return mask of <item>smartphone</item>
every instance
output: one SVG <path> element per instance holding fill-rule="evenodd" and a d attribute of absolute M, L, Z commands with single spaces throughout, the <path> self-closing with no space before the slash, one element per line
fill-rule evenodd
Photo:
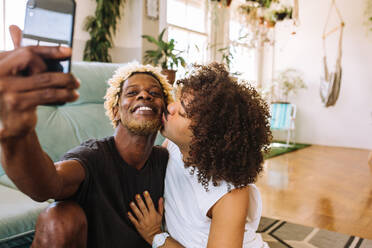
<path fill-rule="evenodd" d="M 28 0 L 26 6 L 25 21 L 22 40 L 22 46 L 36 45 L 49 46 L 63 46 L 72 47 L 73 39 L 76 4 L 74 0 Z M 48 67 L 48 71 L 69 73 L 71 69 L 71 58 L 65 61 L 51 60 L 47 60 L 45 61 Z"/>

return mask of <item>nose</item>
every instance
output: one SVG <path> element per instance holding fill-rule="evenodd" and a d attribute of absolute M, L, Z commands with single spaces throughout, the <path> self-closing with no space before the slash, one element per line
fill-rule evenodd
<path fill-rule="evenodd" d="M 142 100 L 140 99 L 148 100 L 152 100 L 153 98 L 147 91 L 143 90 L 137 95 L 137 100 Z"/>
<path fill-rule="evenodd" d="M 168 114 L 173 115 L 175 114 L 176 110 L 176 103 L 174 102 L 169 104 L 168 104 L 167 108 L 168 112 Z"/>

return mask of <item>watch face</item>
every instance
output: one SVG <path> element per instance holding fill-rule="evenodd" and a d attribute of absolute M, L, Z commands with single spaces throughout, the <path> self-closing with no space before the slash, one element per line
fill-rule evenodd
<path fill-rule="evenodd" d="M 155 236 L 153 242 L 153 248 L 156 248 L 160 246 L 164 245 L 166 238 L 170 235 L 166 233 L 161 233 L 156 235 Z"/>

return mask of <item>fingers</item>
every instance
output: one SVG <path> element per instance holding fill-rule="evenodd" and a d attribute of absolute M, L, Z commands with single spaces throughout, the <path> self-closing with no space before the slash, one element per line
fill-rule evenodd
<path fill-rule="evenodd" d="M 164 200 L 161 196 L 161 198 L 159 198 L 158 207 L 158 213 L 162 216 L 163 216 L 164 210 Z"/>
<path fill-rule="evenodd" d="M 71 57 L 72 53 L 72 49 L 68 47 L 58 46 L 59 47 L 45 46 L 31 46 L 28 48 L 32 50 L 31 51 L 37 54 L 46 59 L 53 59 L 62 60 Z"/>
<path fill-rule="evenodd" d="M 33 91 L 18 93 L 10 93 L 6 94 L 3 98 L 6 105 L 7 110 L 12 111 L 21 111 L 31 109 L 39 105 L 52 104 L 58 102 L 71 102 L 76 100 L 79 96 L 76 90 L 69 89 L 49 88 Z"/>
<path fill-rule="evenodd" d="M 143 201 L 141 196 L 138 193 L 135 198 L 136 198 L 137 205 L 138 205 L 143 215 L 143 216 L 147 216 L 149 211 L 147 207 Z"/>
<path fill-rule="evenodd" d="M 23 93 L 19 94 L 19 98 L 22 99 L 22 103 L 24 103 L 19 105 L 21 111 L 23 106 L 25 110 L 26 109 L 30 106 L 35 106 L 48 104 L 52 104 L 58 102 L 70 102 L 75 101 L 79 97 L 79 93 L 75 90 L 69 89 L 49 88 L 45 88 L 47 89 L 44 89 L 33 91 Z"/>
<path fill-rule="evenodd" d="M 131 208 L 136 217 L 139 221 L 142 221 L 144 217 L 142 213 L 133 201 L 132 203 L 131 201 L 130 206 Z"/>
<path fill-rule="evenodd" d="M 143 193 L 147 207 L 150 212 L 154 210 L 155 210 L 155 208 L 152 200 L 148 191 L 146 191 Z"/>
<path fill-rule="evenodd" d="M 135 217 L 129 212 L 128 211 L 128 216 L 129 220 L 133 223 L 136 228 L 139 226 L 139 223 Z"/>
<path fill-rule="evenodd" d="M 28 48 L 20 48 L 11 52 L 0 60 L 0 76 L 18 75 L 27 68 L 29 72 L 41 72 L 47 69 L 46 65 L 40 56 L 32 52 L 32 50 Z"/>
<path fill-rule="evenodd" d="M 61 60 L 69 58 L 71 55 L 71 49 L 66 47 L 60 47 L 38 46 L 31 46 L 27 47 L 22 47 L 10 52 L 0 55 L 0 76 L 11 75 L 15 75 L 19 74 L 22 70 L 28 69 L 31 74 L 41 72 L 46 70 L 47 68 L 43 59 L 54 59 Z"/>
<path fill-rule="evenodd" d="M 52 73 L 44 73 L 36 74 L 27 78 L 23 77 L 6 77 L 0 79 L 0 93 L 4 93 L 5 91 L 12 92 L 23 92 L 37 90 L 47 88 L 57 88 L 76 89 L 81 85 L 76 78 L 71 74 L 51 72 Z"/>
<path fill-rule="evenodd" d="M 10 35 L 12 39 L 14 47 L 14 49 L 19 48 L 21 45 L 22 35 L 22 31 L 18 26 L 14 25 L 10 25 L 9 28 Z"/>

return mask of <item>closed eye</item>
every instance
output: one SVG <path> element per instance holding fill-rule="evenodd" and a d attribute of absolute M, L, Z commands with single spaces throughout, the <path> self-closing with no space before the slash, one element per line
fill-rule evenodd
<path fill-rule="evenodd" d="M 130 91 L 125 94 L 128 96 L 133 96 L 137 94 L 137 91 Z"/>
<path fill-rule="evenodd" d="M 162 97 L 162 94 L 159 92 L 155 91 L 151 91 L 150 94 L 155 97 Z"/>

